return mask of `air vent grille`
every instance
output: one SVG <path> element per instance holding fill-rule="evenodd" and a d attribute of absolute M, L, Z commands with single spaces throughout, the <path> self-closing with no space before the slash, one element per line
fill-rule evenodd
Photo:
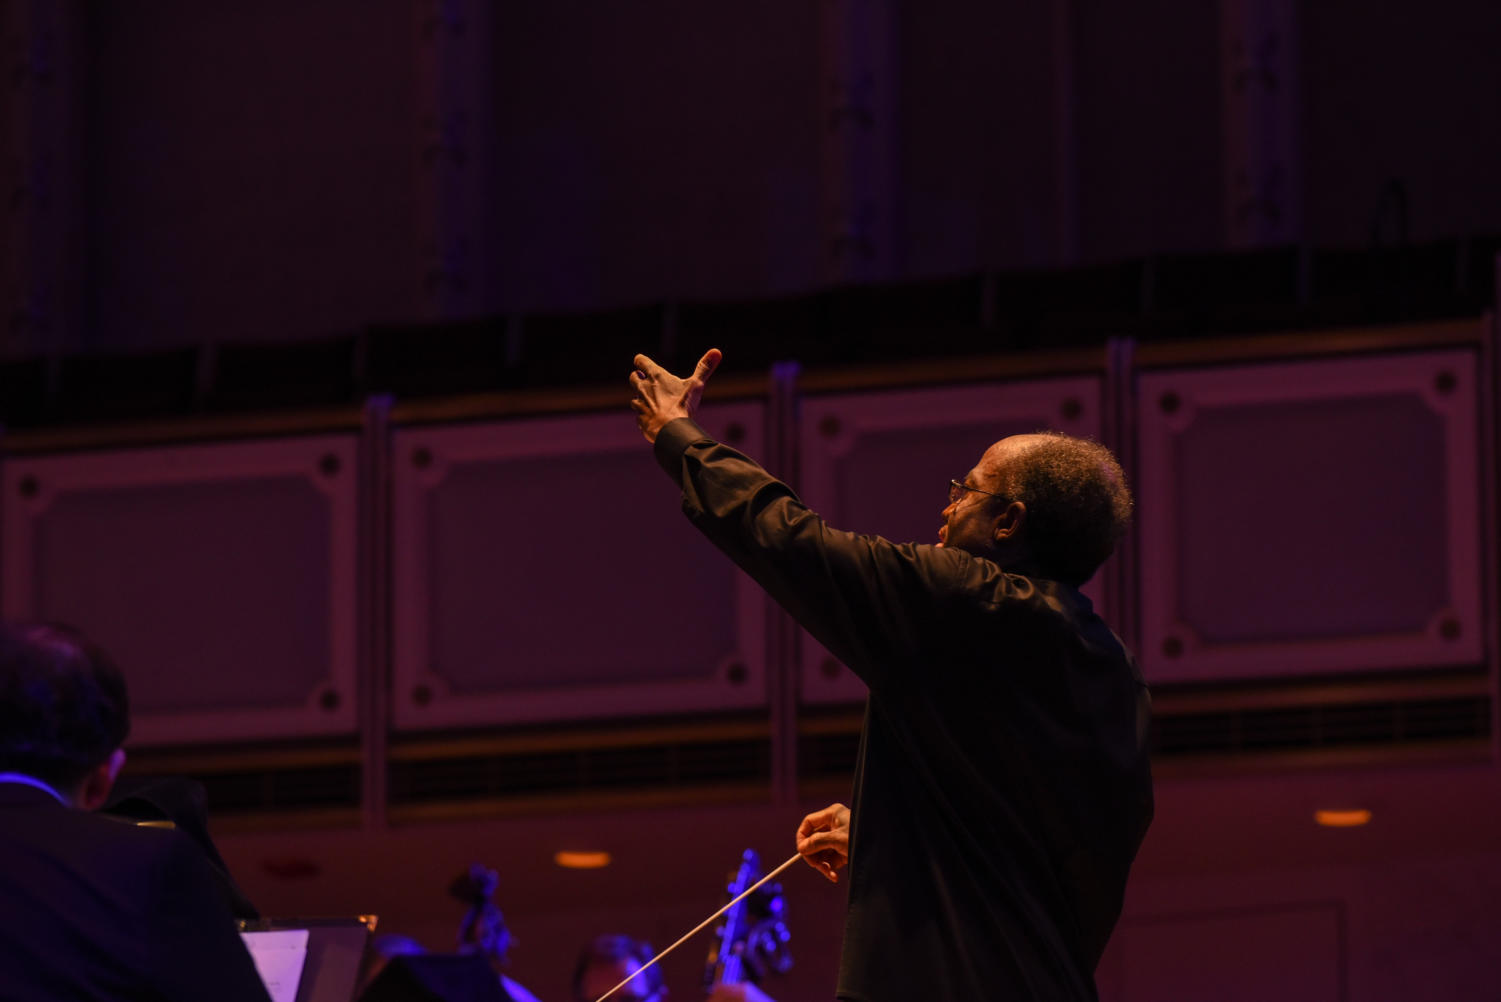
<path fill-rule="evenodd" d="M 1485 695 L 1473 695 L 1451 698 L 1239 710 L 1199 714 L 1161 715 L 1154 720 L 1154 755 L 1160 758 L 1188 755 L 1331 748 L 1373 745 L 1404 745 L 1430 742 L 1488 738 L 1491 732 L 1490 701 Z"/>
<path fill-rule="evenodd" d="M 1260 754 L 1326 749 L 1418 747 L 1441 742 L 1484 741 L 1491 735 L 1491 704 L 1487 695 L 1466 694 L 1439 698 L 1331 703 L 1289 707 L 1219 710 L 1186 713 L 1160 712 L 1153 721 L 1152 755 L 1155 762 L 1201 755 L 1253 757 Z M 798 750 L 799 774 L 804 780 L 845 779 L 853 772 L 859 744 L 858 720 L 850 720 L 844 727 L 800 735 Z"/>
<path fill-rule="evenodd" d="M 501 754 L 393 762 L 389 771 L 390 798 L 393 803 L 411 803 L 611 790 L 667 789 L 721 782 L 770 782 L 770 748 L 764 739 L 679 743 L 658 745 Z"/>
<path fill-rule="evenodd" d="M 389 800 L 394 804 L 415 804 L 612 791 L 647 791 L 741 783 L 770 783 L 772 750 L 765 736 L 715 741 L 672 741 L 650 744 L 443 756 L 393 761 L 389 768 Z M 1439 698 L 1332 703 L 1290 707 L 1265 707 L 1193 713 L 1160 713 L 1154 721 L 1153 756 L 1157 762 L 1196 756 L 1246 756 L 1305 750 L 1418 747 L 1448 742 L 1483 742 L 1492 735 L 1491 704 L 1488 695 L 1467 694 Z M 202 772 L 185 770 L 204 784 L 213 816 L 359 808 L 362 772 L 357 762 Z M 804 780 L 845 779 L 852 773 L 859 744 L 858 721 L 799 736 L 799 774 Z"/>
<path fill-rule="evenodd" d="M 361 770 L 357 764 L 334 765 L 200 774 L 193 777 L 204 784 L 210 813 L 214 816 L 232 814 L 356 807 L 360 806 Z"/>

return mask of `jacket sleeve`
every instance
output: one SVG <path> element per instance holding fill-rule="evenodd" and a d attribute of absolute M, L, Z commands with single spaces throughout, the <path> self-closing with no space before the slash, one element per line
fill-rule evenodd
<path fill-rule="evenodd" d="M 154 986 L 162 999 L 198 1002 L 210 998 L 223 1002 L 271 1002 L 218 887 L 218 879 L 198 847 L 177 831 L 163 832 L 154 892 L 155 904 L 148 913 L 153 926 L 149 933 Z"/>
<path fill-rule="evenodd" d="M 985 577 L 1000 570 L 961 552 L 921 544 L 894 544 L 882 538 L 835 530 L 800 501 L 791 489 L 744 455 L 713 440 L 690 420 L 680 419 L 663 427 L 655 443 L 658 464 L 683 488 L 683 511 L 694 525 L 760 585 L 808 631 L 874 689 L 889 683 L 921 655 L 933 656 L 933 628 L 940 626 L 955 596 L 986 587 Z"/>

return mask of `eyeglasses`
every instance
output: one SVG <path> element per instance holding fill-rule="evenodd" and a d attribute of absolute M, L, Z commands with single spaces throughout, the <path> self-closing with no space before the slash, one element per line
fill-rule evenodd
<path fill-rule="evenodd" d="M 963 497 L 965 492 L 975 492 L 998 498 L 1005 499 L 1004 495 L 970 486 L 956 479 L 950 479 L 949 504 L 955 504 Z"/>

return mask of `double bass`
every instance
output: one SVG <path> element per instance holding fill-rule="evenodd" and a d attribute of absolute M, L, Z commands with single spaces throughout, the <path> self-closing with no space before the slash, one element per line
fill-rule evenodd
<path fill-rule="evenodd" d="M 707 957 L 704 974 L 704 990 L 709 994 L 718 985 L 748 983 L 760 986 L 769 973 L 784 974 L 791 968 L 790 935 L 785 918 L 785 900 L 780 882 L 768 882 L 728 910 L 715 930 L 715 938 Z M 733 900 L 762 878 L 762 869 L 758 853 L 747 848 L 729 879 L 726 890 L 727 900 Z"/>

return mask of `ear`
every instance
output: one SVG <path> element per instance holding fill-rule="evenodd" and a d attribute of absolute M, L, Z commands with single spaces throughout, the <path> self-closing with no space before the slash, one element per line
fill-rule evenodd
<path fill-rule="evenodd" d="M 75 801 L 76 805 L 85 810 L 96 810 L 105 803 L 116 779 L 126 760 L 126 755 L 123 749 L 116 748 L 108 758 L 88 774 L 79 788 Z"/>
<path fill-rule="evenodd" d="M 1011 501 L 996 519 L 992 537 L 998 546 L 1009 542 L 1014 542 L 1020 537 L 1026 521 L 1027 513 L 1025 503 L 1018 501 Z"/>

